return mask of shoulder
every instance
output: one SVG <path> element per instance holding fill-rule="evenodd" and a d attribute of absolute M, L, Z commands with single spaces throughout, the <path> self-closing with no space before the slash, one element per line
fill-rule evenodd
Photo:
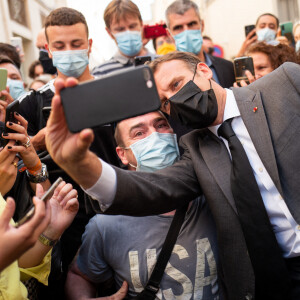
<path fill-rule="evenodd" d="M 123 64 L 117 60 L 113 57 L 111 59 L 97 66 L 92 70 L 92 74 L 96 76 L 103 75 L 107 74 L 114 71 L 124 68 L 124 64 Z"/>

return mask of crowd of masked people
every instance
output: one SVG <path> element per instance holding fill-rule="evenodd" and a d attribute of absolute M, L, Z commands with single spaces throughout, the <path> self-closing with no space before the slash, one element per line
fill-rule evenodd
<path fill-rule="evenodd" d="M 7 69 L 7 87 L 0 92 L 0 299 L 10 300 L 33 299 L 116 299 L 294 300 L 300 300 L 300 90 L 300 23 L 294 24 L 292 41 L 280 35 L 279 19 L 271 13 L 260 14 L 235 57 L 252 57 L 254 70 L 246 70 L 244 79 L 237 82 L 232 62 L 214 55 L 214 47 L 211 37 L 203 36 L 205 25 L 193 0 L 175 0 L 165 11 L 165 25 L 157 24 L 163 34 L 150 37 L 145 36 L 143 22 L 139 9 L 131 0 L 112 0 L 103 12 L 106 31 L 119 48 L 111 59 L 91 69 L 88 63 L 94 45 L 85 18 L 80 11 L 64 7 L 52 11 L 45 19 L 45 26 L 35 39 L 40 56 L 29 68 L 30 85 L 25 84 L 21 70 L 22 58 L 18 49 L 6 43 L 0 43 L 0 68 Z M 71 133 L 67 126 L 60 98 L 61 90 L 87 81 L 96 80 L 116 74 L 121 70 L 136 68 L 137 57 L 145 57 L 153 73 L 161 103 L 161 109 L 93 129 L 85 129 L 79 133 Z M 46 201 L 41 200 L 58 177 L 63 178 Z M 145 47 L 151 39 L 156 53 L 152 53 Z"/>

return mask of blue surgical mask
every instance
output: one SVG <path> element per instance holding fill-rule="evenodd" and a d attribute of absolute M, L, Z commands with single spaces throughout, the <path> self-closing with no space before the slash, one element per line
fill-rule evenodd
<path fill-rule="evenodd" d="M 25 93 L 24 85 L 22 81 L 18 80 L 13 80 L 9 78 L 7 78 L 7 84 L 9 88 L 9 92 L 13 99 L 16 100 L 24 93 Z"/>
<path fill-rule="evenodd" d="M 141 32 L 139 31 L 124 31 L 126 32 L 121 32 L 114 35 L 116 39 L 119 50 L 124 54 L 131 57 L 137 55 L 141 50 L 143 45 L 142 41 Z"/>
<path fill-rule="evenodd" d="M 174 36 L 176 47 L 178 51 L 190 52 L 195 54 L 196 55 L 200 52 L 202 47 L 203 41 L 201 30 L 186 30 Z"/>
<path fill-rule="evenodd" d="M 143 139 L 136 142 L 125 149 L 131 149 L 135 157 L 137 162 L 137 166 L 132 166 L 137 169 L 135 171 L 153 172 L 171 165 L 178 160 L 179 156 L 179 151 L 177 143 L 177 139 L 176 134 L 168 133 L 161 133 L 155 132 Z"/>
<path fill-rule="evenodd" d="M 83 49 L 79 50 L 57 51 L 50 52 L 52 53 L 53 66 L 54 66 L 62 73 L 66 76 L 70 77 L 74 77 L 76 78 L 80 77 L 85 70 L 88 64 L 89 64 L 89 60 L 88 53 L 89 49 Z"/>
<path fill-rule="evenodd" d="M 256 31 L 256 33 L 258 38 L 256 39 L 259 41 L 269 42 L 275 40 L 276 36 L 276 32 L 268 27 L 266 27 L 264 28 Z"/>
<path fill-rule="evenodd" d="M 300 39 L 299 41 L 297 41 L 295 46 L 295 50 L 297 53 L 300 49 Z"/>

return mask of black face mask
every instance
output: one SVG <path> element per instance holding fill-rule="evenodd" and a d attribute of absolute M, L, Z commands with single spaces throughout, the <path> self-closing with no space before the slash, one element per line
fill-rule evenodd
<path fill-rule="evenodd" d="M 53 59 L 49 58 L 48 53 L 47 51 L 42 49 L 39 53 L 39 60 L 41 63 L 43 67 L 44 73 L 47 73 L 53 75 L 57 73 L 57 71 L 55 67 L 53 65 L 52 60 Z"/>
<path fill-rule="evenodd" d="M 218 105 L 216 97 L 214 91 L 211 86 L 211 81 L 210 84 L 210 89 L 205 91 L 201 91 L 199 87 L 191 80 L 183 86 L 178 92 L 169 99 L 171 107 L 170 110 L 170 118 L 175 120 L 179 120 L 183 125 L 196 129 L 205 128 L 211 125 L 215 120 L 217 116 L 218 112 Z"/>
<path fill-rule="evenodd" d="M 208 50 L 208 54 L 212 55 L 214 51 L 214 47 L 209 47 Z"/>

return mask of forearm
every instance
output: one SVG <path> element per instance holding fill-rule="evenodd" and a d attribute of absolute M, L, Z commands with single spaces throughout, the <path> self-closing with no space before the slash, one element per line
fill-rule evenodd
<path fill-rule="evenodd" d="M 75 273 L 72 268 L 68 273 L 68 274 L 65 286 L 65 294 L 66 292 L 67 299 L 74 300 L 85 300 L 91 298 L 95 298 L 96 296 L 96 289 L 95 285 L 90 282 L 77 273 Z"/>
<path fill-rule="evenodd" d="M 44 245 L 38 240 L 34 245 L 33 247 L 28 250 L 18 259 L 19 267 L 24 268 L 28 268 L 37 266 L 41 263 L 45 256 L 51 249 L 52 247 Z"/>

